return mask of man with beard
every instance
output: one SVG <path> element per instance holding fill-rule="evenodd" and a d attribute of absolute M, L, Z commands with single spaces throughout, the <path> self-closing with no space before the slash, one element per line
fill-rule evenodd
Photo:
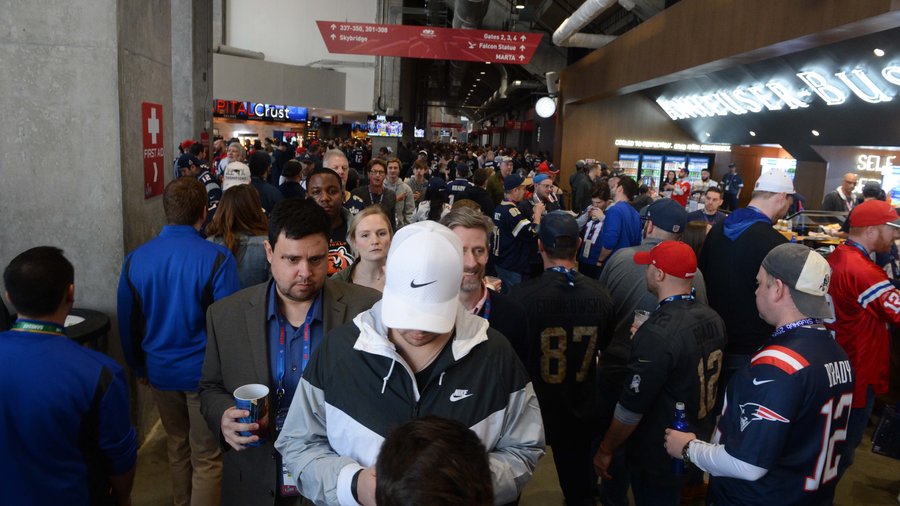
<path fill-rule="evenodd" d="M 290 479 L 281 472 L 282 467 L 273 447 L 301 376 L 313 352 L 331 329 L 348 322 L 356 315 L 372 306 L 379 299 L 380 293 L 370 289 L 327 279 L 329 218 L 321 208 L 308 200 L 288 199 L 276 205 L 269 219 L 269 237 L 265 244 L 266 254 L 272 270 L 272 280 L 243 290 L 212 305 L 207 315 L 208 344 L 200 388 L 202 412 L 217 441 L 223 442 L 224 458 L 222 504 L 292 504 L 300 504 L 301 499 Z M 250 416 L 249 412 L 235 407 L 232 391 L 246 384 L 260 384 L 269 386 L 267 419 L 261 418 L 260 423 L 243 423 L 240 418 Z M 257 435 L 248 436 L 246 431 L 259 431 Z"/>

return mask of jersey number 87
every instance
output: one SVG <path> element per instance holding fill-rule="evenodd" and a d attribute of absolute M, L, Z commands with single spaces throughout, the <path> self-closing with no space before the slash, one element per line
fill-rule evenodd
<path fill-rule="evenodd" d="M 571 335 L 562 327 L 549 327 L 540 334 L 541 362 L 541 379 L 548 384 L 560 384 L 565 380 L 568 366 L 568 359 L 567 352 L 570 336 L 572 343 L 580 343 L 588 338 L 580 366 L 575 376 L 575 382 L 587 381 L 591 363 L 594 357 L 597 341 L 597 326 L 576 326 L 572 328 Z"/>

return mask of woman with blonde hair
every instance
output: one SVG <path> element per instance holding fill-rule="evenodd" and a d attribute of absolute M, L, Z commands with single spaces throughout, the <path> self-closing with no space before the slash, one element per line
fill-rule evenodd
<path fill-rule="evenodd" d="M 223 245 L 231 251 L 237 261 L 241 289 L 269 280 L 269 267 L 263 243 L 267 239 L 268 229 L 267 220 L 263 212 L 258 192 L 251 185 L 241 184 L 232 187 L 225 191 L 220 201 L 213 219 L 206 229 L 208 240 Z"/>
<path fill-rule="evenodd" d="M 356 261 L 348 268 L 344 269 L 333 275 L 333 279 L 368 287 L 383 292 L 385 283 L 384 275 L 387 256 L 390 246 L 393 233 L 389 217 L 377 204 L 364 209 L 354 217 L 348 229 L 347 240 L 353 250 L 357 255 Z"/>

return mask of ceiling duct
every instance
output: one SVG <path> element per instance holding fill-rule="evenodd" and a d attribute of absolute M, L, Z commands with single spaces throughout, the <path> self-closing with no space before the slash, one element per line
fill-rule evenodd
<path fill-rule="evenodd" d="M 475 29 L 479 28 L 487 12 L 489 5 L 489 0 L 456 0 L 454 6 L 454 14 L 452 24 L 453 29 Z M 459 91 L 468 66 L 467 62 L 452 60 L 450 63 L 450 92 L 451 96 L 459 96 Z"/>
<path fill-rule="evenodd" d="M 553 43 L 558 46 L 571 47 L 599 48 L 615 40 L 616 36 L 580 33 L 579 32 L 603 12 L 615 4 L 617 0 L 586 0 L 572 15 L 564 20 L 552 35 Z"/>

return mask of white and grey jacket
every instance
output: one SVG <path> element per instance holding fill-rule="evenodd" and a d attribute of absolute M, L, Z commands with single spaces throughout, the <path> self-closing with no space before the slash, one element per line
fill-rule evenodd
<path fill-rule="evenodd" d="M 459 306 L 450 353 L 441 353 L 430 381 L 420 391 L 413 372 L 387 337 L 388 330 L 380 320 L 379 302 L 370 310 L 359 314 L 352 322 L 331 331 L 311 359 L 298 386 L 283 428 L 275 444 L 289 470 L 297 477 L 301 494 L 317 504 L 357 505 L 351 494 L 351 479 L 357 471 L 375 464 L 381 445 L 390 430 L 415 417 L 431 415 L 458 420 L 475 432 L 488 450 L 496 504 L 504 504 L 515 500 L 531 477 L 536 464 L 544 452 L 545 440 L 539 405 L 526 371 L 507 340 L 482 318 L 469 314 Z"/>

